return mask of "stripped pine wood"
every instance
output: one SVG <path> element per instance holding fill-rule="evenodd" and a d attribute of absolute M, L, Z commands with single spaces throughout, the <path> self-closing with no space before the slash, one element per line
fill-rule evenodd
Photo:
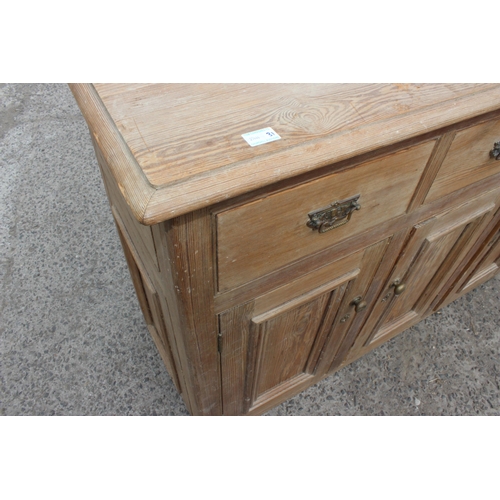
<path fill-rule="evenodd" d="M 96 152 L 96 156 L 108 195 L 114 215 L 124 221 L 122 225 L 127 228 L 126 231 L 130 234 L 138 253 L 139 257 L 148 271 L 149 275 L 153 277 L 158 267 L 155 245 L 153 240 L 151 227 L 145 226 L 141 224 L 136 220 L 127 204 L 120 194 L 119 188 L 113 178 L 108 165 L 105 160 L 95 142 L 94 145 Z"/>
<path fill-rule="evenodd" d="M 224 106 L 235 106 L 240 124 L 253 125 L 252 118 L 262 107 L 276 112 L 277 100 L 289 88 L 291 95 L 302 95 L 305 100 L 295 111 L 282 111 L 293 115 L 302 114 L 305 122 L 310 121 L 311 109 L 341 108 L 333 113 L 338 117 L 338 128 L 329 126 L 327 132 L 321 134 L 314 128 L 306 133 L 300 132 L 297 137 L 267 144 L 258 151 L 248 146 L 237 132 L 256 130 L 251 127 L 233 132 L 239 141 L 235 151 L 245 151 L 244 156 L 231 156 L 233 145 L 222 135 L 222 143 L 204 135 L 203 128 L 194 137 L 189 116 L 209 124 L 214 120 L 214 113 L 221 109 L 220 100 L 210 108 L 208 101 L 196 99 L 190 103 L 190 93 L 198 93 L 196 87 L 177 87 L 179 98 L 186 101 L 187 117 L 174 106 L 169 114 L 178 117 L 170 128 L 163 125 L 162 105 L 157 102 L 169 102 L 170 97 L 164 88 L 155 86 L 111 86 L 107 94 L 105 84 L 70 84 L 71 88 L 94 136 L 100 139 L 104 156 L 109 160 L 114 175 L 139 222 L 154 224 L 181 214 L 204 207 L 284 179 L 411 138 L 498 109 L 496 104 L 500 98 L 500 85 L 365 85 L 359 86 L 327 85 L 311 93 L 326 94 L 321 105 L 315 105 L 303 90 L 293 90 L 293 86 L 279 86 L 270 91 L 259 85 L 246 90 L 254 96 L 241 108 L 240 98 L 244 89 L 232 100 L 224 100 Z M 155 167 L 155 176 L 144 166 L 140 166 L 131 149 L 133 140 L 145 144 L 142 138 L 157 135 L 158 144 L 146 143 L 153 156 L 166 157 L 169 149 L 177 143 L 169 139 L 175 130 L 184 127 L 184 140 L 176 145 L 206 142 L 207 148 L 199 159 L 200 170 L 193 170 L 189 165 L 181 179 L 172 174 L 176 167 L 169 162 Z M 133 135 L 122 134 L 117 125 L 140 101 L 146 110 L 150 131 L 137 129 Z M 183 158 L 191 158 L 193 151 L 181 148 Z M 210 160 L 210 147 L 218 150 L 215 162 Z M 296 102 L 292 99 L 282 104 L 292 106 Z M 263 97 L 271 93 L 270 103 Z M 198 113 L 201 105 L 206 111 L 202 114 Z M 123 108 L 123 116 L 115 112 Z M 227 124 L 221 123 L 221 133 Z M 210 89 L 217 94 L 218 87 Z M 308 162 L 301 160 L 306 155 Z"/>
<path fill-rule="evenodd" d="M 144 173 L 135 159 L 125 141 L 118 131 L 109 113 L 97 94 L 94 87 L 89 84 L 70 84 L 70 88 L 88 125 L 95 146 L 111 169 L 113 176 L 132 212 L 139 222 L 143 222 L 148 203 L 154 193 L 154 188 L 148 183 Z"/>
<path fill-rule="evenodd" d="M 158 295 L 154 292 L 154 288 L 146 276 L 145 272 L 140 270 L 137 264 L 139 261 L 131 249 L 133 246 L 128 238 L 123 231 L 123 225 L 117 221 L 117 228 L 136 293 L 143 314 L 148 328 L 157 348 L 177 390 L 182 393 L 182 389 L 168 337 L 159 302 Z"/>
<path fill-rule="evenodd" d="M 492 215 L 494 206 L 492 202 L 499 193 L 493 192 L 455 210 L 421 223 L 414 227 L 401 253 L 402 257 L 391 272 L 385 288 L 378 302 L 376 311 L 372 311 L 372 321 L 377 322 L 373 330 L 360 334 L 360 341 L 366 345 L 388 334 L 386 324 L 394 324 L 398 329 L 401 325 L 400 318 L 406 317 L 411 323 L 415 319 L 414 314 L 422 319 L 429 312 L 429 305 L 454 270 L 458 266 L 473 242 L 484 227 L 487 215 Z M 396 295 L 394 284 L 397 280 L 405 285 L 407 289 L 400 295 Z"/>
<path fill-rule="evenodd" d="M 494 120 L 474 126 L 458 132 L 449 150 L 426 198 L 426 203 L 430 202 L 451 192 L 500 172 L 500 162 L 490 156 L 490 152 L 493 148 L 494 143 L 500 140 L 500 120 Z"/>
<path fill-rule="evenodd" d="M 419 184 L 416 189 L 407 211 L 410 212 L 423 203 L 428 193 L 445 158 L 454 139 L 456 132 L 453 130 L 442 135 L 436 143 L 433 151 L 430 157 L 424 173 L 421 178 Z"/>
<path fill-rule="evenodd" d="M 464 85 L 437 85 L 305 84 L 244 84 L 218 85 L 214 84 L 137 86 L 96 84 L 95 88 L 132 152 L 151 183 L 158 186 L 219 168 L 228 164 L 255 158 L 255 150 L 242 141 L 241 134 L 270 126 L 286 139 L 286 145 L 279 141 L 266 145 L 263 154 L 268 154 L 269 150 L 281 150 L 342 131 L 347 123 L 349 127 L 356 128 L 431 106 L 466 96 L 472 92 L 494 89 L 495 85 L 470 86 Z M 116 92 L 120 92 L 120 99 L 116 100 Z M 203 105 L 203 113 L 198 112 Z"/>
<path fill-rule="evenodd" d="M 218 290 L 224 291 L 259 277 L 300 258 L 360 233 L 375 225 L 383 223 L 405 212 L 434 145 L 432 141 L 406 150 L 296 187 L 234 209 L 220 213 L 217 217 L 218 251 Z M 360 210 L 354 212 L 350 221 L 343 226 L 322 235 L 306 226 L 309 213 L 359 194 Z M 372 176 L 377 170 L 377 177 Z"/>
<path fill-rule="evenodd" d="M 170 222 L 165 237 L 171 273 L 170 277 L 172 285 L 169 299 L 178 315 L 179 325 L 177 331 L 178 344 L 182 344 L 186 376 L 190 376 L 193 389 L 193 413 L 203 415 L 217 415 L 222 412 L 221 399 L 219 360 L 217 346 L 219 325 L 213 309 L 213 265 L 214 259 L 212 254 L 210 216 L 206 210 L 183 216 Z"/>
<path fill-rule="evenodd" d="M 483 234 L 475 243 L 470 250 L 468 255 L 456 269 L 441 292 L 436 297 L 432 305 L 432 310 L 436 310 L 446 305 L 468 291 L 486 281 L 497 273 L 500 261 L 500 207 L 500 198 L 496 202 L 496 212 L 494 216 L 490 221 Z"/>
<path fill-rule="evenodd" d="M 193 415 L 259 415 L 363 355 L 500 272 L 500 160 L 500 84 L 168 84 L 70 84 L 88 125 L 115 222 L 145 322 L 176 387 Z M 307 225 L 309 213 L 358 194 L 361 207 L 344 223 L 323 234 Z M 282 139 L 250 148 L 240 134 L 271 126 Z"/>
<path fill-rule="evenodd" d="M 325 249 L 307 256 L 307 257 L 239 287 L 225 292 L 217 293 L 215 297 L 215 307 L 217 312 L 221 312 L 240 303 L 250 300 L 253 296 L 265 293 L 270 289 L 295 280 L 322 267 L 328 262 L 334 261 L 361 250 L 372 242 L 384 239 L 401 230 L 411 227 L 421 221 L 427 220 L 434 215 L 449 211 L 449 207 L 462 205 L 465 200 L 473 199 L 482 193 L 490 191 L 500 184 L 500 173 L 489 178 L 486 183 L 477 183 L 467 186 L 440 199 L 429 205 L 423 205 L 405 216 L 397 217 L 358 235 L 333 244 Z"/>

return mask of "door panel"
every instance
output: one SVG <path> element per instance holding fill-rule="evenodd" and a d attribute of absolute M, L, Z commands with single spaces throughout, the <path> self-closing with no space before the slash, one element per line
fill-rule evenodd
<path fill-rule="evenodd" d="M 439 293 L 447 283 L 473 246 L 493 215 L 495 207 L 495 195 L 490 194 L 440 216 L 435 217 L 416 225 L 411 231 L 403 248 L 401 254 L 371 315 L 371 331 L 363 331 L 357 343 L 358 348 L 363 349 L 381 343 L 425 317 Z"/>
<path fill-rule="evenodd" d="M 223 406 L 225 414 L 246 414 L 251 410 L 285 395 L 302 390 L 302 386 L 311 384 L 314 377 L 318 359 L 330 331 L 332 323 L 340 310 L 346 291 L 359 273 L 348 273 L 335 288 L 303 302 L 290 301 L 292 307 L 277 307 L 262 314 L 254 315 L 254 303 L 248 303 L 233 309 L 220 315 L 221 351 L 221 359 L 223 382 Z"/>
<path fill-rule="evenodd" d="M 460 295 L 469 291 L 492 277 L 499 272 L 500 266 L 500 228 L 496 230 L 496 234 L 490 239 L 485 247 L 485 253 L 464 281 L 459 290 Z"/>
<path fill-rule="evenodd" d="M 255 336 L 258 340 L 257 345 L 257 376 L 253 385 L 253 401 L 268 390 L 292 379 L 297 376 L 309 372 L 306 368 L 308 358 L 314 347 L 315 341 L 321 343 L 321 335 L 317 335 L 319 331 L 321 322 L 324 316 L 327 303 L 330 297 L 326 294 L 306 304 L 266 320 L 252 322 L 255 329 Z M 303 349 L 303 346 L 312 346 L 312 349 Z M 340 289 L 336 289 L 332 294 L 338 293 Z"/>
<path fill-rule="evenodd" d="M 483 283 L 499 272 L 500 268 L 500 208 L 497 208 L 494 216 L 481 236 L 469 252 L 463 263 L 459 266 L 454 274 L 450 279 L 447 285 L 434 301 L 432 307 L 434 311 L 448 304 L 462 295 Z M 500 205 L 500 199 L 496 206 Z"/>
<path fill-rule="evenodd" d="M 324 267 L 329 269 L 331 281 L 293 297 L 299 290 L 294 282 L 284 289 L 275 290 L 221 314 L 220 319 L 222 388 L 224 414 L 247 414 L 260 413 L 297 393 L 326 375 L 336 355 L 341 348 L 354 319 L 365 312 L 363 300 L 372 284 L 373 278 L 383 259 L 389 240 L 382 240 L 364 250 Z M 346 262 L 356 266 L 346 272 Z M 307 283 L 308 279 L 304 277 L 302 282 Z M 263 308 L 268 301 L 268 309 Z M 318 276 L 325 274 L 318 271 Z"/>

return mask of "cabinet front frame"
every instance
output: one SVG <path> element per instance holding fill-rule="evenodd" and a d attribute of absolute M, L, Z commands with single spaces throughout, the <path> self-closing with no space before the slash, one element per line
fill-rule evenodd
<path fill-rule="evenodd" d="M 326 261 L 347 256 L 366 247 L 368 243 L 385 238 L 392 242 L 387 251 L 387 262 L 380 269 L 371 289 L 372 297 L 383 290 L 384 280 L 389 274 L 390 263 L 396 260 L 399 246 L 408 235 L 410 228 L 422 221 L 444 214 L 465 204 L 500 185 L 500 174 L 496 174 L 452 192 L 429 203 L 425 203 L 425 198 L 453 140 L 456 131 L 486 121 L 479 118 L 475 121 L 459 124 L 436 137 L 436 145 L 414 194 L 406 214 L 364 234 L 302 259 L 261 278 L 228 291 L 215 293 L 215 309 L 220 313 L 243 302 L 245 298 L 257 297 L 313 271 Z M 278 390 L 268 398 L 246 408 L 248 414 L 259 414 L 304 389 L 323 377 L 343 367 L 422 319 L 432 312 L 431 306 L 433 297 L 429 297 L 426 310 L 407 318 L 394 328 L 393 334 L 382 338 L 378 338 L 371 343 L 365 339 L 360 346 L 358 335 L 366 319 L 359 316 L 352 322 L 329 367 L 315 378 L 308 376 L 299 381 L 285 393 L 280 395 Z M 211 212 L 214 242 L 217 237 L 215 217 L 220 211 L 247 203 L 251 200 L 290 188 L 291 183 L 288 181 L 213 207 Z M 352 168 L 362 160 L 331 167 L 330 173 L 334 169 Z M 369 305 L 367 313 L 368 317 L 374 305 Z M 486 219 L 486 215 L 480 225 L 483 230 Z M 221 366 L 222 382 L 224 384 L 224 371 Z M 417 143 L 429 140 L 428 136 Z"/>

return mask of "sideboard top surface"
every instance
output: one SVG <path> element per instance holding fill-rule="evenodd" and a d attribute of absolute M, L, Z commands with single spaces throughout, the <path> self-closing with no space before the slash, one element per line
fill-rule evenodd
<path fill-rule="evenodd" d="M 299 174 L 414 137 L 500 108 L 500 84 L 70 84 L 71 89 L 88 123 L 91 134 L 105 157 L 124 196 L 138 220 L 146 224 L 153 224 Z M 270 126 L 282 139 L 252 147 L 242 138 L 242 134 L 262 129 Z"/>

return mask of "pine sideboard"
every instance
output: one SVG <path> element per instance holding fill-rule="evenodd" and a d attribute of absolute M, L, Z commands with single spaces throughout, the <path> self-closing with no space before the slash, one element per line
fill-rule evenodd
<path fill-rule="evenodd" d="M 69 85 L 88 125 L 113 215 L 145 321 L 171 377 L 192 415 L 258 415 L 352 362 L 498 273 L 500 260 L 500 84 L 73 84 Z M 245 135 L 255 131 L 256 146 L 246 141 Z"/>

